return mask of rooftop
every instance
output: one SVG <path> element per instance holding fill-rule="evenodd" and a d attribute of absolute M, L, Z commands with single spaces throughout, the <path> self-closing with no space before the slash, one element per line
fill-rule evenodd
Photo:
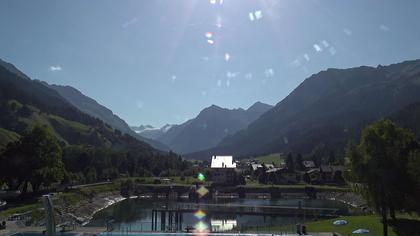
<path fill-rule="evenodd" d="M 211 168 L 236 168 L 236 164 L 233 160 L 233 157 L 231 156 L 212 156 L 211 164 Z"/>

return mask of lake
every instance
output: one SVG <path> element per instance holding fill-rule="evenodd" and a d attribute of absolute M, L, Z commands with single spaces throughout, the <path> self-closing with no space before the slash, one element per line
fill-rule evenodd
<path fill-rule="evenodd" d="M 105 227 L 108 221 L 112 220 L 112 226 L 114 231 L 151 231 L 152 227 L 152 209 L 175 208 L 179 205 L 187 203 L 196 203 L 189 201 L 153 200 L 136 198 L 138 199 L 127 199 L 111 206 L 96 213 L 93 218 L 87 226 L 96 226 Z M 182 214 L 182 229 L 184 230 L 188 227 L 201 227 L 206 228 L 212 232 L 242 231 L 248 228 L 256 229 L 259 227 L 271 226 L 292 225 L 309 220 L 313 220 L 313 216 L 289 216 L 257 215 L 248 214 L 226 213 L 222 213 L 212 212 L 210 215 L 205 212 L 200 212 L 196 214 L 188 212 Z M 339 209 L 341 215 L 349 214 L 349 210 L 345 204 L 335 201 L 328 200 L 292 199 L 225 199 L 221 200 L 214 200 L 200 201 L 200 203 L 213 204 L 233 204 L 255 206 L 286 206 L 295 207 L 300 204 L 303 207 L 335 208 Z M 161 217 L 157 216 L 157 230 L 160 231 L 161 221 Z M 168 223 L 169 219 L 167 217 L 164 223 Z M 295 231 L 292 227 L 290 230 Z"/>

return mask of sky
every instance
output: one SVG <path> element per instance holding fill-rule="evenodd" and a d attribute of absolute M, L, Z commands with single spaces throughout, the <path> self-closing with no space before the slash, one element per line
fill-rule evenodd
<path fill-rule="evenodd" d="M 420 21 L 417 16 L 420 11 L 420 1 L 360 0 L 345 1 L 333 0 L 116 0 L 39 0 L 35 1 L 19 0 L 0 0 L 0 58 L 13 64 L 33 79 L 38 79 L 53 84 L 70 85 L 109 108 L 131 125 L 150 124 L 156 126 L 183 122 L 194 117 L 204 108 L 214 104 L 228 108 L 246 108 L 258 101 L 273 104 L 278 103 L 309 76 L 327 68 L 346 68 L 364 65 L 385 65 L 420 58 Z"/>

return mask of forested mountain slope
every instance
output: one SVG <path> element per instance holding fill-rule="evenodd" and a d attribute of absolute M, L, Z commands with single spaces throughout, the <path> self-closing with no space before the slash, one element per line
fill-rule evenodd
<path fill-rule="evenodd" d="M 410 104 L 420 101 L 420 60 L 414 60 L 387 66 L 370 67 L 364 66 L 347 69 L 330 69 L 320 72 L 309 77 L 284 99 L 245 129 L 225 139 L 215 148 L 189 155 L 190 157 L 201 158 L 216 153 L 222 154 L 245 155 L 278 152 L 287 152 L 310 153 L 317 149 L 326 149 L 342 151 L 348 140 L 357 135 L 361 127 L 374 120 L 386 117 Z"/>

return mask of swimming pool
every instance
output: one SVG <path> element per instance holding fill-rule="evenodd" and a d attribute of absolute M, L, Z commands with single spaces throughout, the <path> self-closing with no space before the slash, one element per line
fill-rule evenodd
<path fill-rule="evenodd" d="M 189 236 L 196 235 L 198 234 L 190 233 L 142 233 L 128 232 L 130 233 L 122 232 L 105 232 L 98 235 L 103 236 L 123 236 L 121 235 L 127 236 L 125 235 L 134 236 Z M 255 234 L 247 233 L 249 234 L 243 233 L 236 233 L 238 234 L 230 233 L 209 233 L 211 234 L 206 234 L 206 236 L 281 236 L 294 236 L 298 234 Z M 309 235 L 308 235 L 306 236 L 311 236 Z"/>
<path fill-rule="evenodd" d="M 26 232 L 22 233 L 18 233 L 11 235 L 14 236 L 43 236 L 47 235 L 42 233 L 36 232 Z M 57 236 L 80 236 L 80 234 L 78 233 L 61 233 L 57 232 L 56 235 Z"/>

